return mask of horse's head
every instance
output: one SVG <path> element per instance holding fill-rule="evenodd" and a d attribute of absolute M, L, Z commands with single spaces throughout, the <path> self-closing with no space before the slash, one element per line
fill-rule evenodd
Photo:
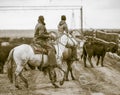
<path fill-rule="evenodd" d="M 64 45 L 67 46 L 65 45 L 74 46 L 78 45 L 78 43 L 74 37 L 69 34 L 63 34 L 60 38 L 60 42 Z"/>
<path fill-rule="evenodd" d="M 55 40 L 54 41 L 58 38 L 58 36 L 57 32 L 53 31 L 50 31 L 49 33 L 51 40 Z"/>

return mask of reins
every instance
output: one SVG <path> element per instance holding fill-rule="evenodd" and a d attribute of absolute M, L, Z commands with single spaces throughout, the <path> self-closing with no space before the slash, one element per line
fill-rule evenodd
<path fill-rule="evenodd" d="M 64 35 L 65 34 L 69 39 L 70 37 L 70 39 L 73 43 L 75 46 L 75 43 L 71 37 L 65 33 L 64 33 L 57 38 L 57 39 L 62 38 L 60 37 Z M 62 44 L 64 47 L 65 45 L 60 42 L 58 43 Z M 71 36 L 75 39 L 72 35 Z M 67 42 L 68 42 L 68 41 L 67 40 Z"/>
<path fill-rule="evenodd" d="M 73 43 L 75 47 L 75 43 L 72 38 L 68 35 L 67 34 L 67 38 L 68 36 Z M 74 38 L 72 35 L 71 36 Z M 67 43 L 68 43 L 68 42 L 67 41 Z"/>

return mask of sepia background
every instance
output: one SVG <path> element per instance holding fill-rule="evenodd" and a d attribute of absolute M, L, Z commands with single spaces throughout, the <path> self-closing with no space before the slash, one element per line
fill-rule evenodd
<path fill-rule="evenodd" d="M 0 50 L 0 95 L 120 95 L 120 56 L 119 58 L 120 52 L 116 54 L 107 53 L 104 61 L 105 67 L 96 66 L 96 58 L 92 58 L 92 62 L 94 63 L 95 68 L 91 68 L 89 64 L 87 69 L 86 67 L 85 69 L 83 60 L 80 57 L 82 53 L 82 46 L 83 40 L 80 34 L 84 33 L 84 36 L 94 36 L 96 30 L 99 34 L 99 38 L 104 39 L 109 42 L 109 41 L 118 39 L 118 43 L 119 47 L 120 31 L 120 0 L 0 0 L 0 45 L 1 43 Z M 34 34 L 34 29 L 38 19 L 41 14 L 45 17 L 46 27 L 49 31 L 57 31 L 57 26 L 60 20 L 61 15 L 66 15 L 67 19 L 68 28 L 74 30 L 75 30 L 75 34 L 78 39 L 80 43 L 80 48 L 78 51 L 79 62 L 74 62 L 72 66 L 74 75 L 75 75 L 76 79 L 74 82 L 69 75 L 70 80 L 65 82 L 65 84 L 59 88 L 55 89 L 51 84 L 48 76 L 44 76 L 42 72 L 36 70 L 30 71 L 24 71 L 24 75 L 27 79 L 29 83 L 29 88 L 24 88 L 21 90 L 16 89 L 13 84 L 10 83 L 6 73 L 3 73 L 4 65 L 7 57 L 10 50 L 17 45 L 26 44 L 31 44 Z M 61 77 L 58 70 L 56 70 L 58 74 L 58 81 Z M 19 78 L 19 83 L 23 86 L 22 82 Z M 66 64 L 63 68 L 67 68 Z M 118 35 L 114 37 L 113 35 Z M 109 37 L 106 35 L 110 35 Z M 82 8 L 82 13 L 81 11 Z"/>

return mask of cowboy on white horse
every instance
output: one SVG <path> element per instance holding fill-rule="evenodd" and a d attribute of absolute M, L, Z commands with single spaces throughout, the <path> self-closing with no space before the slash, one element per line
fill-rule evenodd
<path fill-rule="evenodd" d="M 38 21 L 38 22 L 35 28 L 34 41 L 35 44 L 40 45 L 40 47 L 44 48 L 43 49 L 42 53 L 43 52 L 46 52 L 44 50 L 47 50 L 48 58 L 49 62 L 48 60 L 49 64 L 48 62 L 47 66 L 52 66 L 57 64 L 55 53 L 55 49 L 52 44 L 49 43 L 49 38 L 51 38 L 51 37 L 47 31 L 46 27 L 45 26 L 44 17 L 43 16 L 39 16 Z"/>
<path fill-rule="evenodd" d="M 63 15 L 61 16 L 61 20 L 58 25 L 58 32 L 60 36 L 64 34 L 64 31 L 67 35 L 70 34 L 68 30 L 68 27 L 66 21 L 66 17 L 67 16 Z M 72 48 L 69 44 L 68 47 L 69 48 L 71 48 L 72 52 L 72 56 L 71 57 L 72 59 L 70 60 L 76 61 L 74 60 L 78 60 L 77 55 L 77 50 L 75 46 L 72 46 Z M 71 40 L 72 40 L 72 39 L 71 38 Z"/>

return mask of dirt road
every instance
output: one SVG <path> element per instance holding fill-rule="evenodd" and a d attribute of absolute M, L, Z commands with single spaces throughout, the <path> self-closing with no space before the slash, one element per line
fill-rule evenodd
<path fill-rule="evenodd" d="M 24 88 L 24 85 L 20 79 L 19 79 L 20 81 L 19 82 L 21 86 L 22 88 L 23 86 L 22 90 L 19 90 L 15 88 L 13 84 L 10 83 L 8 79 L 6 74 L 1 74 L 0 77 L 0 95 L 81 95 L 79 94 L 84 93 L 78 84 L 80 84 L 76 81 L 71 81 L 65 82 L 65 84 L 59 88 L 54 88 L 53 86 L 48 79 L 48 76 L 44 76 L 42 72 L 36 71 L 30 71 L 33 73 L 28 75 L 29 76 L 25 75 L 30 78 L 28 78 L 29 84 L 29 88 L 27 89 L 28 88 Z M 31 72 L 27 72 L 27 74 L 29 73 Z M 58 82 L 57 84 L 59 84 Z"/>
<path fill-rule="evenodd" d="M 70 77 L 70 81 L 65 82 L 63 86 L 60 86 L 60 88 L 54 88 L 50 82 L 50 81 L 48 78 L 48 76 L 43 76 L 45 75 L 41 72 L 36 70 L 32 71 L 26 71 L 25 70 L 24 75 L 28 80 L 29 84 L 29 88 L 24 88 L 24 86 L 23 82 L 19 79 L 19 82 L 22 87 L 23 87 L 22 90 L 19 90 L 15 88 L 13 84 L 10 83 L 8 79 L 6 74 L 0 74 L 0 95 L 120 95 L 120 61 L 112 58 L 107 55 L 106 56 L 104 62 L 105 67 L 97 66 L 95 66 L 95 64 L 96 60 L 94 58 L 93 61 L 95 68 L 91 68 L 88 62 L 87 61 L 88 67 L 89 68 L 84 68 L 83 61 L 81 60 L 78 62 L 74 62 L 73 66 L 73 69 L 76 79 L 75 81 L 71 80 L 71 78 Z M 58 74 L 58 79 L 59 81 L 61 77 L 60 74 Z M 56 72 L 60 73 L 58 71 Z"/>

